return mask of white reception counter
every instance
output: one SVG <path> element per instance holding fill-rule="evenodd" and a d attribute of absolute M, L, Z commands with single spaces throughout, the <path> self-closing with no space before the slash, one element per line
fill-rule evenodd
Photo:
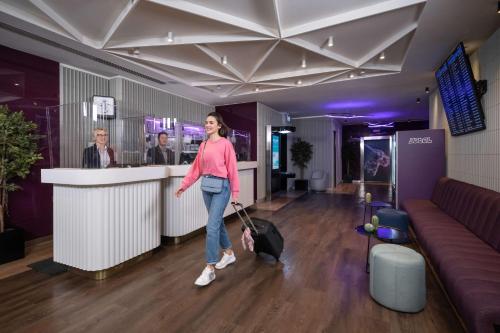
<path fill-rule="evenodd" d="M 187 173 L 190 165 L 180 165 L 178 166 L 170 166 L 170 176 L 164 183 L 164 203 L 165 211 L 162 229 L 162 235 L 172 237 L 177 237 L 186 235 L 205 226 L 208 218 L 207 212 L 203 202 L 202 192 L 200 188 L 201 182 L 199 181 L 194 184 L 179 198 L 175 198 L 175 192 L 179 187 L 183 178 Z M 240 186 L 240 194 L 239 201 L 246 207 L 254 204 L 254 189 L 253 187 L 254 171 L 257 167 L 257 162 L 238 162 Z M 235 212 L 233 209 L 229 203 L 224 213 L 224 217 Z"/>
<path fill-rule="evenodd" d="M 186 191 L 179 200 L 174 194 L 190 166 L 178 166 L 152 166 L 133 168 L 87 169 L 43 169 L 41 177 L 43 183 L 50 183 L 54 184 L 53 205 L 54 216 L 53 221 L 54 261 L 86 271 L 94 272 L 108 269 L 160 246 L 161 236 L 178 237 L 188 234 L 205 226 L 207 221 L 207 213 L 204 206 L 199 181 Z M 245 206 L 253 205 L 254 201 L 253 177 L 257 162 L 239 162 L 240 200 Z M 233 212 L 229 204 L 225 212 L 225 216 Z"/>

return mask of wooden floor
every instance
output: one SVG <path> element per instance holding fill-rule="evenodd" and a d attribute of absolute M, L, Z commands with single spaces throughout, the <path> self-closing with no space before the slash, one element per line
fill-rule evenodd
<path fill-rule="evenodd" d="M 14 261 L 4 264 L 0 265 L 0 283 L 1 285 L 1 280 L 14 275 L 31 270 L 31 269 L 28 265 L 47 259 L 51 258 L 53 256 L 52 237 L 46 237 L 43 239 L 36 239 L 36 240 L 27 242 L 25 253 L 25 257 L 22 259 Z"/>
<path fill-rule="evenodd" d="M 294 332 L 462 332 L 462 328 L 429 270 L 427 276 L 427 306 L 419 314 L 404 314 L 385 309 L 369 297 L 369 275 L 365 273 L 366 237 L 357 234 L 353 229 L 362 220 L 363 208 L 359 202 L 366 188 L 360 186 L 355 195 L 325 194 L 308 194 L 289 204 L 278 212 L 256 211 L 252 214 L 276 222 L 285 239 L 285 250 L 278 265 L 272 259 L 243 252 L 239 240 L 239 222 L 228 223 L 228 228 L 238 260 L 236 264 L 217 272 L 217 279 L 209 287 L 197 288 L 192 284 L 203 268 L 204 236 L 200 235 L 180 245 L 170 245 L 161 249 L 150 258 L 105 281 L 92 281 L 68 272 L 53 277 L 30 271 L 0 281 L 0 332 Z M 373 190 L 375 200 L 387 200 L 387 187 L 379 186 Z"/>

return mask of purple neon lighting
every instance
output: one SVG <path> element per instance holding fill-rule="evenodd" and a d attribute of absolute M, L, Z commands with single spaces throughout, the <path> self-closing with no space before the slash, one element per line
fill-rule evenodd
<path fill-rule="evenodd" d="M 365 116 L 349 114 L 329 114 L 331 115 L 326 115 L 331 118 L 342 119 L 351 119 L 360 118 L 364 118 Z"/>
<path fill-rule="evenodd" d="M 200 127 L 188 126 L 183 126 L 184 130 L 199 132 L 205 131 L 204 130 L 204 129 Z"/>
<path fill-rule="evenodd" d="M 382 124 L 384 123 L 379 124 L 375 123 L 368 123 L 368 127 L 371 128 L 393 128 L 394 126 L 394 122 L 389 122 L 391 123 Z"/>
<path fill-rule="evenodd" d="M 356 101 L 355 100 L 351 101 L 342 101 L 332 102 L 325 105 L 325 108 L 330 109 L 347 109 L 364 108 L 371 107 L 375 105 L 375 101 L 365 100 L 360 100 Z"/>

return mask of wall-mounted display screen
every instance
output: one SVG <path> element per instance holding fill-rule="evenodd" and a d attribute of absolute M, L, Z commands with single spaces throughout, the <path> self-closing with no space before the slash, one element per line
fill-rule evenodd
<path fill-rule="evenodd" d="M 449 57 L 435 73 L 448 122 L 451 134 L 455 136 L 485 129 L 484 116 L 479 96 L 477 92 L 476 85 L 469 60 L 465 52 L 463 43 L 460 43 Z"/>
<path fill-rule="evenodd" d="M 278 134 L 272 134 L 272 169 L 275 170 L 279 170 L 280 166 L 280 135 Z"/>

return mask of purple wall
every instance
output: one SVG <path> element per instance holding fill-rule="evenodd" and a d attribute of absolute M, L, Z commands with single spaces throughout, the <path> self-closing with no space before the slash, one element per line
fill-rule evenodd
<path fill-rule="evenodd" d="M 396 204 L 398 208 L 404 200 L 412 198 L 421 199 L 430 199 L 436 182 L 442 177 L 446 175 L 445 144 L 445 137 L 444 130 L 440 129 L 433 130 L 404 131 L 396 133 L 396 145 L 397 149 L 396 162 Z"/>
<path fill-rule="evenodd" d="M 47 119 L 45 115 L 45 106 L 59 105 L 59 64 L 55 62 L 9 48 L 0 45 L 0 104 L 7 104 L 12 111 L 23 111 L 27 119 L 35 122 L 38 126 L 39 134 L 46 135 Z M 30 175 L 24 180 L 15 182 L 23 188 L 9 194 L 9 214 L 7 218 L 9 224 L 23 228 L 25 232 L 26 239 L 31 239 L 52 234 L 52 185 L 40 183 L 40 169 L 50 167 L 47 138 L 43 137 L 38 143 L 40 151 L 44 158 L 33 167 Z M 51 118 L 52 130 L 57 135 L 59 121 L 57 117 Z M 58 166 L 58 156 L 55 156 L 54 164 Z M 59 147 L 55 146 L 53 150 L 58 153 Z"/>
<path fill-rule="evenodd" d="M 237 104 L 231 105 L 217 106 L 215 110 L 221 114 L 225 122 L 230 128 L 240 130 L 249 131 L 251 136 L 251 149 L 250 156 L 252 161 L 257 161 L 257 105 L 256 101 L 251 103 Z M 254 174 L 254 200 L 257 196 L 257 179 L 256 168 Z"/>

